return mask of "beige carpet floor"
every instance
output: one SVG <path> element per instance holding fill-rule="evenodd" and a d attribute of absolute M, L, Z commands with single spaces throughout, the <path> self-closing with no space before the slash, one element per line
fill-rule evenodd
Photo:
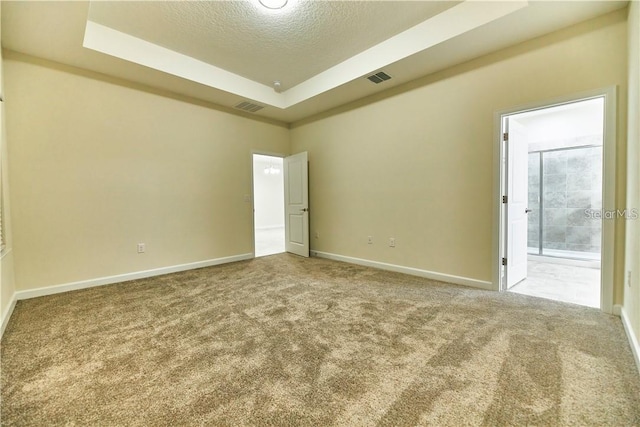
<path fill-rule="evenodd" d="M 285 253 L 242 262 L 27 300 L 18 302 L 1 343 L 1 420 L 3 425 L 62 425 L 123 426 L 127 425 L 290 426 L 536 425 L 619 426 L 640 425 L 640 378 L 619 318 L 592 309 L 515 294 L 491 292 L 445 284 L 414 277 L 320 259 L 303 259 Z"/>

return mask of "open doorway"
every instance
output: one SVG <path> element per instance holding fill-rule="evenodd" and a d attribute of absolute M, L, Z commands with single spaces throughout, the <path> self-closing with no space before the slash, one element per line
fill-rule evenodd
<path fill-rule="evenodd" d="M 501 116 L 504 145 L 502 184 L 504 191 L 502 225 L 504 231 L 503 290 L 598 308 L 602 307 L 602 281 L 601 266 L 603 242 L 603 168 L 605 132 L 605 96 L 600 96 Z"/>
<path fill-rule="evenodd" d="M 273 156 L 253 154 L 253 181 L 254 215 L 255 255 L 257 257 L 285 252 L 285 229 L 284 196 L 283 158 Z"/>

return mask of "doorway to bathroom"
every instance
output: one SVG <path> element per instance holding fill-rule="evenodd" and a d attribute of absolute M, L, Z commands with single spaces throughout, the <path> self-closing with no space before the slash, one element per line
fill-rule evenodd
<path fill-rule="evenodd" d="M 255 256 L 260 257 L 285 252 L 285 226 L 283 158 L 279 157 L 257 154 L 253 154 L 253 180 L 254 216 Z"/>
<path fill-rule="evenodd" d="M 502 117 L 504 152 L 503 156 L 504 172 L 502 176 L 505 193 L 503 200 L 503 221 L 505 245 L 502 288 L 511 292 L 545 298 L 597 308 L 601 308 L 603 227 L 603 165 L 605 133 L 605 97 L 602 96 L 509 114 Z"/>

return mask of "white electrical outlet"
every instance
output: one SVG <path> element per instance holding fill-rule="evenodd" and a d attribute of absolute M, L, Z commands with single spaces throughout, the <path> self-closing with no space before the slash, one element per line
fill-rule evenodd
<path fill-rule="evenodd" d="M 316 231 L 315 234 L 315 238 L 318 239 L 319 239 L 320 235 L 319 231 Z"/>
<path fill-rule="evenodd" d="M 389 245 L 390 247 L 394 247 L 396 246 L 396 242 L 395 238 L 391 237 L 389 240 Z"/>
<path fill-rule="evenodd" d="M 138 243 L 137 246 L 137 252 L 140 253 L 144 253 L 146 250 L 146 244 L 144 243 Z"/>
<path fill-rule="evenodd" d="M 373 238 L 372 236 L 368 236 L 367 242 L 369 243 L 367 244 L 373 244 Z"/>

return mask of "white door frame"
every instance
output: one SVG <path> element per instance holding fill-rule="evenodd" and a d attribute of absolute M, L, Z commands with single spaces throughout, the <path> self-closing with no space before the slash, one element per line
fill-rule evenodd
<path fill-rule="evenodd" d="M 504 211 L 502 201 L 502 195 L 506 194 L 503 185 L 504 165 L 502 161 L 505 151 L 504 145 L 502 141 L 502 124 L 504 116 L 600 97 L 604 97 L 604 130 L 603 153 L 603 201 L 602 210 L 607 211 L 615 211 L 616 181 L 615 169 L 616 165 L 617 122 L 617 85 L 565 96 L 550 100 L 536 102 L 499 111 L 494 113 L 494 133 L 493 180 L 494 191 L 493 198 L 493 222 L 492 226 L 493 244 L 492 270 L 493 274 L 492 285 L 495 290 L 504 290 L 501 261 L 504 255 L 505 247 Z M 615 221 L 602 219 L 601 266 L 601 298 L 600 305 L 602 312 L 613 314 L 614 275 Z"/>
<path fill-rule="evenodd" d="M 254 172 L 253 174 L 254 166 L 254 155 L 263 155 L 267 156 L 283 158 L 287 157 L 287 154 L 272 152 L 261 150 L 251 150 L 250 157 L 250 169 L 251 173 L 250 177 L 251 181 L 251 196 L 250 194 L 251 214 L 252 254 L 252 258 L 256 258 L 256 248 L 255 241 L 256 243 L 255 222 L 255 199 Z"/>

